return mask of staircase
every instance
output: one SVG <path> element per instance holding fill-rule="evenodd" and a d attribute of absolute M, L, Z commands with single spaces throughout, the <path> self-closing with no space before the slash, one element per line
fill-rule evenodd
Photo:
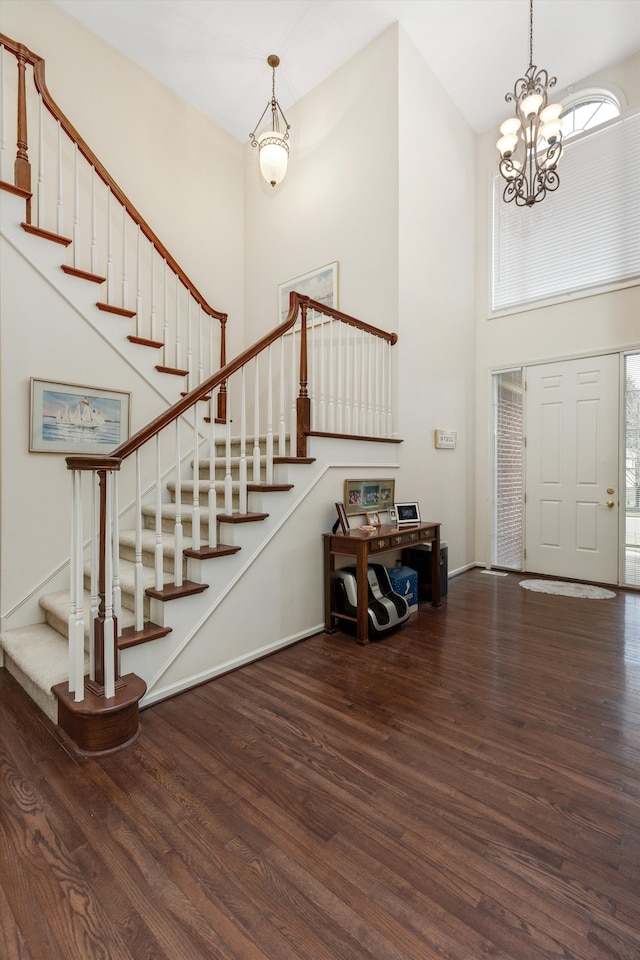
<path fill-rule="evenodd" d="M 137 648 L 158 641 L 172 633 L 172 601 L 208 591 L 209 583 L 188 580 L 190 559 L 201 566 L 201 553 L 193 549 L 192 526 L 194 490 L 196 483 L 191 462 L 191 478 L 181 484 L 181 509 L 184 532 L 182 556 L 183 589 L 179 593 L 171 588 L 175 571 L 175 546 L 176 486 L 173 480 L 166 484 L 167 500 L 162 506 L 161 536 L 163 561 L 163 590 L 155 589 L 156 525 L 156 507 L 152 504 L 143 505 L 142 558 L 144 588 L 144 628 L 139 632 L 135 627 L 135 598 L 136 530 L 120 530 L 119 583 L 121 595 L 120 635 L 117 642 L 122 673 L 147 672 L 145 665 L 157 666 L 162 659 L 152 650 L 142 654 Z M 70 596 L 68 589 L 44 594 L 38 599 L 44 621 L 0 633 L 5 667 L 27 691 L 35 702 L 54 723 L 58 723 L 58 700 L 52 689 L 66 682 L 69 675 L 68 639 Z M 289 493 L 295 486 L 287 481 L 268 484 L 264 481 L 247 485 L 256 508 L 241 517 L 238 513 L 239 500 L 240 440 L 232 440 L 233 511 L 229 516 L 219 515 L 217 521 L 220 534 L 239 542 L 217 544 L 205 559 L 216 561 L 215 581 L 226 583 L 246 565 L 241 558 L 236 558 L 246 544 L 253 553 L 266 543 L 259 530 L 249 531 L 248 525 L 259 527 L 269 516 L 267 502 L 271 494 L 277 494 L 276 512 L 280 517 L 290 504 Z M 83 595 L 85 648 L 84 671 L 89 673 L 92 600 L 91 570 L 88 564 L 85 570 Z M 210 489 L 210 463 L 208 457 L 198 462 L 198 503 L 203 512 L 202 522 L 208 539 L 208 500 Z M 225 480 L 225 441 L 217 442 L 215 477 L 220 484 Z M 282 478 L 292 465 L 306 462 L 284 455 L 274 459 Z M 266 462 L 262 437 L 261 469 L 264 477 Z M 154 608 L 158 624 L 151 619 L 152 604 Z"/>
<path fill-rule="evenodd" d="M 86 383 L 86 357 L 107 357 L 134 398 L 139 429 L 106 455 L 80 454 L 53 459 L 25 452 L 23 435 L 3 441 L 3 481 L 7 463 L 15 464 L 11 504 L 22 510 L 22 490 L 37 489 L 39 512 L 20 523 L 20 535 L 47 557 L 46 570 L 23 587 L 27 596 L 2 610 L 1 661 L 76 749 L 93 755 L 128 745 L 139 733 L 138 710 L 318 631 L 323 625 L 320 535 L 335 519 L 333 507 L 348 476 L 385 476 L 396 467 L 396 441 L 392 435 L 392 353 L 396 336 L 293 292 L 286 320 L 232 360 L 226 360 L 226 316 L 209 305 L 52 100 L 44 82 L 44 61 L 2 34 L 0 43 L 17 61 L 17 151 L 14 183 L 0 179 L 0 241 L 12 268 L 3 279 L 3 301 L 18 318 L 13 327 L 24 331 L 10 379 L 22 423 L 27 421 L 26 397 L 33 339 L 75 334 L 64 357 L 69 382 Z M 26 116 L 40 116 L 33 155 L 40 157 L 36 191 L 32 193 Z M 64 230 L 65 197 L 73 197 L 72 222 L 72 230 Z M 59 191 L 55 205 L 44 173 L 51 170 Z M 24 74 L 32 65 L 35 89 L 27 93 Z M 70 501 L 71 538 L 62 526 Z M 4 557 L 9 556 L 10 539 L 3 530 Z M 56 316 L 58 329 L 42 321 Z"/>

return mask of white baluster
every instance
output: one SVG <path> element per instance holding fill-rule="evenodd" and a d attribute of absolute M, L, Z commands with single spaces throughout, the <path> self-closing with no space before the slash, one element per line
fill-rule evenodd
<path fill-rule="evenodd" d="M 191 316 L 192 298 L 190 293 L 188 293 L 187 318 L 187 365 L 188 375 L 187 379 L 189 392 L 194 388 L 193 380 L 192 335 L 192 320 Z"/>
<path fill-rule="evenodd" d="M 135 631 L 142 631 L 144 627 L 144 592 L 142 550 L 142 504 L 141 481 L 141 463 L 140 452 L 138 448 L 135 455 L 136 485 L 135 526 L 135 555 L 134 578 L 134 603 Z"/>
<path fill-rule="evenodd" d="M 150 301 L 150 339 L 156 342 L 156 310 L 155 287 L 155 262 L 156 256 L 154 246 L 150 244 L 151 268 L 151 278 Z"/>
<path fill-rule="evenodd" d="M 113 288 L 113 249 L 112 238 L 111 207 L 112 197 L 111 190 L 108 188 L 107 195 L 107 275 L 106 279 L 107 285 L 107 303 L 112 304 Z"/>
<path fill-rule="evenodd" d="M 141 256 L 141 243 L 142 235 L 140 225 L 137 225 L 136 257 L 136 336 L 141 337 L 142 307 L 142 279 Z"/>
<path fill-rule="evenodd" d="M 194 419 L 194 439 L 193 462 L 193 489 L 192 512 L 192 546 L 194 550 L 199 550 L 201 546 L 201 529 L 200 496 L 199 486 L 200 480 L 199 447 L 197 405 L 192 408 Z"/>
<path fill-rule="evenodd" d="M 231 468 L 231 419 L 230 404 L 231 392 L 229 391 L 227 395 L 226 427 L 225 436 L 225 474 L 224 497 L 224 514 L 229 516 L 232 512 L 232 502 L 233 488 Z"/>
<path fill-rule="evenodd" d="M 91 265 L 90 267 L 91 271 L 95 276 L 97 273 L 97 212 L 96 189 L 96 172 L 93 166 L 91 172 Z"/>
<path fill-rule="evenodd" d="M 44 108 L 42 97 L 39 97 L 39 117 L 38 121 L 39 133 L 38 167 L 37 182 L 37 212 L 38 226 L 44 229 L 46 225 L 45 192 L 45 160 L 44 137 Z"/>
<path fill-rule="evenodd" d="M 260 422 L 259 411 L 260 405 L 259 382 L 259 365 L 258 358 L 256 355 L 255 362 L 254 401 L 254 434 L 253 457 L 253 483 L 261 483 L 261 462 L 260 439 Z"/>
<path fill-rule="evenodd" d="M 98 616 L 100 599 L 98 578 L 99 568 L 99 531 L 100 527 L 99 518 L 99 478 L 96 471 L 92 475 L 92 520 L 91 543 L 90 580 L 90 636 L 89 659 L 89 677 L 95 681 L 95 624 Z"/>
<path fill-rule="evenodd" d="M 368 367 L 367 390 L 367 435 L 373 435 L 373 387 L 374 365 L 374 358 L 373 354 L 374 340 L 373 336 L 367 336 L 367 357 Z"/>
<path fill-rule="evenodd" d="M 115 636 L 113 610 L 113 564 L 112 541 L 109 535 L 112 523 L 112 489 L 113 475 L 111 471 L 106 471 L 105 524 L 105 587 L 104 642 L 104 690 L 106 700 L 115 696 Z"/>
<path fill-rule="evenodd" d="M 216 446 L 215 441 L 216 425 L 215 420 L 216 414 L 214 393 L 212 390 L 209 402 L 209 483 L 208 506 L 208 529 L 209 527 L 208 539 L 209 547 L 212 548 L 217 545 L 217 495 L 215 478 L 216 470 Z"/>
<path fill-rule="evenodd" d="M 182 511 L 180 444 L 180 417 L 175 420 L 175 505 L 174 546 L 174 585 L 181 588 L 183 580 L 183 534 Z"/>
<path fill-rule="evenodd" d="M 360 405 L 359 428 L 359 434 L 362 435 L 366 433 L 366 401 L 367 379 L 366 356 L 366 339 L 365 332 L 361 330 L 360 370 Z"/>
<path fill-rule="evenodd" d="M 112 546 L 113 566 L 113 612 L 118 638 L 122 633 L 122 614 L 121 591 L 119 568 L 119 527 L 118 494 L 118 473 L 112 474 L 113 498 Z"/>
<path fill-rule="evenodd" d="M 72 252 L 73 266 L 78 269 L 81 261 L 80 238 L 80 200 L 79 177 L 79 152 L 78 145 L 74 143 L 74 191 L 73 214 L 73 237 Z"/>
<path fill-rule="evenodd" d="M 328 379 L 329 383 L 328 390 L 328 430 L 335 433 L 335 395 L 334 372 L 335 367 L 334 348 L 334 325 L 332 319 L 323 325 L 329 328 L 328 361 Z"/>
<path fill-rule="evenodd" d="M 0 44 L 0 179 L 6 182 L 8 177 L 7 171 L 7 143 L 6 120 L 5 89 L 5 81 L 4 46 Z"/>
<path fill-rule="evenodd" d="M 175 346 L 175 361 L 176 369 L 182 369 L 181 350 L 181 330 L 180 307 L 180 281 L 177 273 L 175 276 L 175 327 L 176 331 Z"/>
<path fill-rule="evenodd" d="M 348 434 L 352 433 L 352 402 L 353 380 L 353 372 L 351 356 L 351 341 L 352 329 L 351 325 L 345 324 L 346 343 L 345 352 L 345 399 L 344 422 L 344 432 Z"/>
<path fill-rule="evenodd" d="M 388 341 L 386 342 L 387 362 L 387 409 L 386 432 L 386 436 L 390 437 L 393 436 L 392 395 L 392 344 Z"/>
<path fill-rule="evenodd" d="M 156 437 L 156 500 L 155 523 L 155 553 L 154 557 L 155 585 L 155 590 L 162 590 L 163 586 L 163 561 L 162 518 L 161 483 L 160 438 L 159 433 Z"/>
<path fill-rule="evenodd" d="M 292 455 L 296 440 L 297 418 L 297 397 L 299 389 L 299 380 L 296 374 L 296 364 L 297 354 L 295 325 L 292 329 L 291 346 L 291 380 L 290 389 L 291 393 L 290 414 L 290 452 Z"/>
<path fill-rule="evenodd" d="M 126 208 L 123 204 L 122 211 L 123 216 L 122 219 L 122 308 L 127 309 L 128 305 L 128 266 L 127 261 L 128 257 L 127 250 L 127 227 L 128 217 Z"/>
<path fill-rule="evenodd" d="M 241 389 L 240 412 L 240 453 L 239 476 L 239 513 L 243 515 L 247 513 L 247 469 L 246 446 L 246 366 L 243 366 L 241 372 Z"/>
<path fill-rule="evenodd" d="M 286 422 L 285 399 L 285 339 L 281 336 L 280 343 L 280 350 L 279 403 L 279 421 L 278 444 L 278 453 L 279 457 L 283 457 L 287 455 L 286 444 Z M 292 334 L 292 351 L 293 349 L 293 332 Z"/>
<path fill-rule="evenodd" d="M 63 190 L 63 175 L 62 152 L 62 130 L 60 120 L 57 123 L 57 154 L 58 176 L 57 222 L 57 231 L 58 235 L 62 236 L 64 232 L 64 213 Z"/>
<path fill-rule="evenodd" d="M 337 336 L 337 373 L 336 377 L 337 381 L 336 398 L 336 430 L 340 433 L 344 432 L 343 388 L 343 355 L 342 342 L 343 326 L 341 322 L 332 320 L 332 328 L 335 324 Z"/>
<path fill-rule="evenodd" d="M 69 665 L 69 691 L 74 694 L 76 703 L 84 699 L 84 668 L 83 575 L 82 528 L 82 471 L 72 470 L 71 548 L 70 563 L 70 609 L 68 623 Z"/>
<path fill-rule="evenodd" d="M 266 443 L 266 464 L 265 479 L 267 484 L 273 484 L 273 466 L 274 446 L 273 415 L 272 350 L 272 344 L 269 344 L 267 352 L 267 420 Z M 283 338 L 281 338 L 281 357 L 282 355 L 282 346 Z"/>
<path fill-rule="evenodd" d="M 326 410 L 326 394 L 325 389 L 326 367 L 325 357 L 326 349 L 326 324 L 322 323 L 320 329 L 320 372 L 319 376 L 320 380 L 319 418 L 320 428 L 321 431 L 326 431 L 327 427 Z"/>
<path fill-rule="evenodd" d="M 168 286 L 167 261 L 163 259 L 163 349 L 163 365 L 169 366 L 169 333 Z"/>
<path fill-rule="evenodd" d="M 202 383 L 204 378 L 203 373 L 203 330 L 202 309 L 200 303 L 198 307 L 198 377 L 197 384 Z"/>
<path fill-rule="evenodd" d="M 313 323 L 307 331 L 308 358 L 308 373 L 309 377 L 308 392 L 311 403 L 311 428 L 314 430 L 319 430 L 317 395 L 316 360 L 317 356 L 317 349 L 316 338 L 317 324 Z"/>

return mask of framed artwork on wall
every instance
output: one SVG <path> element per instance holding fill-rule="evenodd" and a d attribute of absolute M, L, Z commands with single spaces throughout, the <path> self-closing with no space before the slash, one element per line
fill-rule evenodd
<path fill-rule="evenodd" d="M 31 378 L 30 426 L 29 452 L 49 452 L 69 455 L 79 453 L 107 454 L 128 438 L 130 430 L 130 393 Z"/>
<path fill-rule="evenodd" d="M 338 308 L 338 261 L 335 261 L 278 285 L 278 300 L 279 322 L 285 322 L 289 309 L 289 295 L 293 291 L 309 297 L 327 307 Z"/>

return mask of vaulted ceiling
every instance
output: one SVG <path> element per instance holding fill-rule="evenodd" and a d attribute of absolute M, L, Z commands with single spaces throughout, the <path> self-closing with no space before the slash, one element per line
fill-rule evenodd
<path fill-rule="evenodd" d="M 508 112 L 504 97 L 529 64 L 529 0 L 54 0 L 62 8 L 241 141 L 246 141 L 271 93 L 271 72 L 265 60 L 273 52 L 282 58 L 276 81 L 277 97 L 285 110 L 394 22 L 399 21 L 471 127 L 479 134 L 499 124 Z M 640 51 L 640 0 L 534 0 L 533 62 L 557 77 L 559 90 Z"/>

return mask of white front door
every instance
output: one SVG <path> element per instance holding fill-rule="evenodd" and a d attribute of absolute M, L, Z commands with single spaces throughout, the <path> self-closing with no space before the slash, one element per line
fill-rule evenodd
<path fill-rule="evenodd" d="M 525 567 L 527 571 L 573 579 L 617 583 L 618 549 L 618 429 L 619 403 L 618 398 L 619 358 L 616 354 L 527 367 L 525 478 Z"/>

